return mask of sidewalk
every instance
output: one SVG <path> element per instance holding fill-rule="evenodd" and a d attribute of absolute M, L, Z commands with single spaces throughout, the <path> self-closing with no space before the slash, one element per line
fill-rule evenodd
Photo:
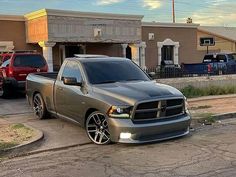
<path fill-rule="evenodd" d="M 192 113 L 208 113 L 219 114 L 236 112 L 236 95 L 228 95 L 226 96 L 213 96 L 205 97 L 194 99 L 189 99 L 188 104 L 189 102 L 189 108 Z"/>
<path fill-rule="evenodd" d="M 232 95 L 210 96 L 190 99 L 188 101 L 189 106 L 188 107 L 193 119 L 200 119 L 204 118 L 208 119 L 212 119 L 212 117 L 216 118 L 226 118 L 224 117 L 230 118 L 234 117 L 236 114 L 236 94 L 234 94 Z"/>

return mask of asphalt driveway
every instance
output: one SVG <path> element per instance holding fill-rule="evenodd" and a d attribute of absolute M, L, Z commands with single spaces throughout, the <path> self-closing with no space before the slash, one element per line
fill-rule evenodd
<path fill-rule="evenodd" d="M 32 110 L 29 106 L 25 98 L 23 97 L 17 97 L 19 98 L 5 99 L 0 99 L 0 118 L 8 121 L 14 123 L 26 123 L 31 126 L 44 132 L 44 138 L 42 142 L 36 147 L 31 150 L 36 151 L 34 150 L 40 151 L 57 148 L 61 148 L 70 146 L 81 145 L 91 143 L 86 134 L 84 130 L 79 125 L 71 123 L 61 119 L 51 118 L 43 120 L 39 120 L 33 115 Z"/>

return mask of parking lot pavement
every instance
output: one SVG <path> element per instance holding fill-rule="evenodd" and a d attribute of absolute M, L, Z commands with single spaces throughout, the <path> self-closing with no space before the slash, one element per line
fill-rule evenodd
<path fill-rule="evenodd" d="M 213 126 L 205 126 L 194 133 L 190 136 L 183 138 L 158 143 L 142 145 L 136 145 L 116 144 L 105 146 L 99 146 L 91 144 L 53 152 L 46 152 L 7 160 L 0 163 L 0 176 L 9 177 L 19 176 L 26 177 L 30 176 L 39 177 L 49 176 L 54 177 L 60 176 L 61 177 L 75 177 L 79 176 L 84 177 L 104 177 L 108 176 L 115 177 L 127 176 L 132 177 L 188 177 L 192 176 L 205 177 L 232 177 L 236 176 L 236 123 L 235 120 L 230 123 L 224 123 Z"/>
<path fill-rule="evenodd" d="M 17 98 L 4 99 L 0 98 L 0 116 L 7 115 L 23 114 L 26 113 L 32 113 L 32 109 L 30 108 L 26 99 L 24 96 L 19 95 Z"/>
<path fill-rule="evenodd" d="M 31 150 L 36 151 L 42 151 L 50 149 L 59 148 L 90 143 L 90 141 L 87 136 L 84 130 L 80 126 L 64 120 L 60 119 L 52 118 L 43 120 L 39 120 L 33 115 L 32 110 L 29 106 L 24 96 L 19 98 L 11 99 L 0 99 L 0 118 L 6 120 L 11 123 L 26 123 L 34 128 L 41 130 L 44 134 L 44 138 L 42 142 L 36 147 Z"/>

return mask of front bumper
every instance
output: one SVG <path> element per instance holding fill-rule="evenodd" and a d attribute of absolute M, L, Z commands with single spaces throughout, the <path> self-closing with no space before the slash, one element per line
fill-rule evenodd
<path fill-rule="evenodd" d="M 177 116 L 173 119 L 167 120 L 156 120 L 155 122 L 147 123 L 149 122 L 143 123 L 135 123 L 130 119 L 122 119 L 108 118 L 108 123 L 110 134 L 111 140 L 114 142 L 127 143 L 145 143 L 165 140 L 180 137 L 188 134 L 189 132 L 189 127 L 191 122 L 191 118 L 188 114 L 184 114 L 186 115 Z M 126 133 L 131 133 L 131 138 L 127 139 L 122 139 L 120 138 L 120 134 L 121 132 Z"/>

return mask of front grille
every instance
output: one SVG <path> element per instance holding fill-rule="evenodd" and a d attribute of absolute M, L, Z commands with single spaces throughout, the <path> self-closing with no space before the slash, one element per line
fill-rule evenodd
<path fill-rule="evenodd" d="M 170 100 L 165 100 L 153 101 L 149 102 L 141 103 L 138 105 L 137 105 L 134 116 L 133 120 L 138 120 L 157 119 L 162 119 L 171 117 L 185 113 L 184 112 L 184 100 L 182 99 L 172 99 Z"/>

